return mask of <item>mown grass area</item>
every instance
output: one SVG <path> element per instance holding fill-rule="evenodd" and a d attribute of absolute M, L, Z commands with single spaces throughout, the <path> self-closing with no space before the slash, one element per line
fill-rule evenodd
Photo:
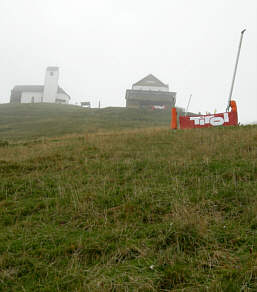
<path fill-rule="evenodd" d="M 168 126 L 170 119 L 170 111 L 160 111 L 120 108 L 88 109 L 70 105 L 46 104 L 5 104 L 0 106 L 0 140 L 28 140 L 37 139 L 41 137 L 58 136 L 74 133 L 80 133 L 89 132 L 93 133 L 101 131 L 119 131 L 122 129 L 140 128 L 162 126 Z"/>
<path fill-rule="evenodd" d="M 172 132 L 165 128 L 123 129 L 119 131 L 77 134 L 28 141 L 24 143 L 10 139 L 10 143 L 0 145 L 0 291 L 231 291 L 257 291 L 257 126 L 240 127 L 185 130 Z"/>

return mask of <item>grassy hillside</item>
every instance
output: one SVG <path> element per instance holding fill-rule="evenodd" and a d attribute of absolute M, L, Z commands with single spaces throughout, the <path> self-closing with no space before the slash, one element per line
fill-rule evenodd
<path fill-rule="evenodd" d="M 7 140 L 32 139 L 44 136 L 58 136 L 66 134 L 75 133 L 103 131 L 117 130 L 129 128 L 137 128 L 157 126 L 169 126 L 170 116 L 169 111 L 158 111 L 118 108 L 92 109 L 87 109 L 76 106 L 66 105 L 42 104 L 6 104 L 0 106 L 0 140 L 7 139 Z"/>
<path fill-rule="evenodd" d="M 90 133 L 12 144 L 0 148 L 0 291 L 173 291 L 257 291 L 257 130 L 256 126 L 249 127 L 200 129 L 173 132 L 163 129 L 135 129 L 101 133 Z M 20 131 L 22 139 L 26 136 L 34 136 L 40 127 L 36 122 L 35 128 L 24 127 L 33 118 L 25 117 L 11 120 L 13 133 L 8 130 L 7 136 L 11 137 Z M 82 130 L 87 128 L 87 121 L 91 119 L 104 127 L 104 119 L 98 122 L 85 110 L 80 109 L 78 114 L 76 126 L 84 121 Z M 119 128 L 112 109 L 102 110 L 105 116 L 111 115 L 108 125 Z M 67 133 L 59 124 L 50 135 Z M 129 124 L 134 128 L 134 120 L 118 122 L 122 127 Z M 68 115 L 73 117 L 78 109 L 66 108 Z M 54 122 L 49 117 L 49 125 Z M 42 120 L 46 119 L 41 111 Z M 4 113 L 2 108 L 1 119 Z"/>

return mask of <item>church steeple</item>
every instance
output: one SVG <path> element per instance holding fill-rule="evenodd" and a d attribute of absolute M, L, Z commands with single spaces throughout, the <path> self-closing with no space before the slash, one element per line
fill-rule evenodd
<path fill-rule="evenodd" d="M 44 88 L 43 101 L 43 102 L 47 102 L 51 103 L 55 102 L 58 90 L 59 72 L 59 68 L 57 67 L 48 67 L 46 71 Z"/>

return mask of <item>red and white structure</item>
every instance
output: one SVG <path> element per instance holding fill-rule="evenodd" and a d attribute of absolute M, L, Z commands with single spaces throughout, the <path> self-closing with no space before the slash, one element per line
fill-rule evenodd
<path fill-rule="evenodd" d="M 227 126 L 238 126 L 238 119 L 237 106 L 235 101 L 231 100 L 235 81 L 239 60 L 241 49 L 244 34 L 246 30 L 244 28 L 241 33 L 239 44 L 233 76 L 232 81 L 226 112 L 210 115 L 179 116 L 179 129 L 204 128 L 208 127 Z M 176 108 L 172 108 L 171 119 L 171 129 L 178 129 L 177 121 L 178 123 L 177 117 L 177 113 Z M 187 109 L 187 111 L 192 96 L 191 94 Z"/>
<path fill-rule="evenodd" d="M 189 116 L 180 116 L 179 119 L 179 128 L 181 129 L 202 128 L 210 127 L 225 126 L 237 126 L 238 124 L 238 118 L 236 102 L 235 101 L 231 101 L 230 103 L 231 111 L 229 112 L 213 114 L 209 115 Z M 177 115 L 176 108 L 173 108 L 172 110 L 171 125 L 171 129 L 176 129 L 178 128 L 177 121 Z"/>

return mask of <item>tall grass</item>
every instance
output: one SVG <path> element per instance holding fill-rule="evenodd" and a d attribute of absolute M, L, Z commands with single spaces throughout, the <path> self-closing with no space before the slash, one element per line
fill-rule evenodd
<path fill-rule="evenodd" d="M 156 128 L 80 134 L 18 143 L 11 140 L 9 144 L 0 147 L 0 291 L 257 291 L 257 285 L 257 158 L 257 126 L 204 129 L 172 132 L 162 128 Z"/>

